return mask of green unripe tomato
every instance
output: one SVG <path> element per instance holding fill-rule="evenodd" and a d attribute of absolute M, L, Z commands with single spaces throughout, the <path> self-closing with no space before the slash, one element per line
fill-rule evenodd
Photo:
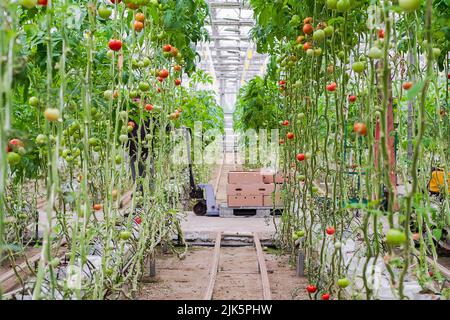
<path fill-rule="evenodd" d="M 67 149 L 64 149 L 61 154 L 62 157 L 66 159 L 71 153 L 71 150 Z"/>
<path fill-rule="evenodd" d="M 39 99 L 37 97 L 33 96 L 29 98 L 29 105 L 33 107 L 37 107 L 39 104 Z"/>
<path fill-rule="evenodd" d="M 26 220 L 28 219 L 28 215 L 27 214 L 22 212 L 22 213 L 19 214 L 18 217 L 20 220 Z"/>
<path fill-rule="evenodd" d="M 106 100 L 112 100 L 113 96 L 113 91 L 111 90 L 108 90 L 104 91 L 103 95 Z"/>
<path fill-rule="evenodd" d="M 118 165 L 122 163 L 122 157 L 120 155 L 116 155 L 115 159 L 115 163 Z"/>
<path fill-rule="evenodd" d="M 328 26 L 323 30 L 326 36 L 328 37 L 332 36 L 333 32 L 334 32 L 334 28 L 332 26 Z"/>
<path fill-rule="evenodd" d="M 148 91 L 150 87 L 150 85 L 146 82 L 140 82 L 139 85 L 139 89 L 142 91 Z"/>
<path fill-rule="evenodd" d="M 129 92 L 129 94 L 130 98 L 134 99 L 134 98 L 138 97 L 138 92 L 135 90 L 133 90 Z"/>
<path fill-rule="evenodd" d="M 100 144 L 100 140 L 96 138 L 89 138 L 88 141 L 89 145 L 92 146 L 98 146 Z"/>
<path fill-rule="evenodd" d="M 383 56 L 383 54 L 381 50 L 377 47 L 373 47 L 371 48 L 370 49 L 368 55 L 371 59 L 381 59 Z"/>
<path fill-rule="evenodd" d="M 142 61 L 145 67 L 148 67 L 149 66 L 151 62 L 149 58 L 148 57 L 144 57 Z"/>
<path fill-rule="evenodd" d="M 119 113 L 119 117 L 124 121 L 128 118 L 128 114 L 127 111 L 120 111 Z"/>
<path fill-rule="evenodd" d="M 345 12 L 349 10 L 351 6 L 350 1 L 348 0 L 339 0 L 336 6 L 338 11 L 343 12 Z"/>
<path fill-rule="evenodd" d="M 126 241 L 130 239 L 132 235 L 130 231 L 121 231 L 119 235 L 119 238 L 124 241 Z"/>
<path fill-rule="evenodd" d="M 107 53 L 107 57 L 112 58 L 113 58 L 114 54 L 114 51 L 112 50 L 108 50 Z"/>
<path fill-rule="evenodd" d="M 306 180 L 306 177 L 303 175 L 298 175 L 299 182 L 300 181 L 302 182 Z"/>
<path fill-rule="evenodd" d="M 406 242 L 406 234 L 403 232 L 397 229 L 389 229 L 386 235 L 386 242 L 390 245 L 394 246 L 398 246 Z"/>
<path fill-rule="evenodd" d="M 328 8 L 333 9 L 333 10 L 337 9 L 337 2 L 339 1 L 335 0 L 327 0 L 326 3 Z"/>
<path fill-rule="evenodd" d="M 14 166 L 20 163 L 21 159 L 21 156 L 17 153 L 13 152 L 9 152 L 8 154 L 7 152 L 7 161 L 10 166 Z"/>
<path fill-rule="evenodd" d="M 35 7 L 37 3 L 37 0 L 21 0 L 20 4 L 24 7 L 28 9 L 31 9 Z"/>
<path fill-rule="evenodd" d="M 73 148 L 72 151 L 72 156 L 75 158 L 79 156 L 80 156 L 81 152 L 81 150 L 77 148 Z"/>
<path fill-rule="evenodd" d="M 317 188 L 319 187 L 313 186 L 311 189 L 311 190 L 313 193 L 317 193 L 319 189 Z"/>
<path fill-rule="evenodd" d="M 300 24 L 300 20 L 301 21 L 299 16 L 297 15 L 293 15 L 290 21 L 291 24 L 296 25 Z"/>
<path fill-rule="evenodd" d="M 43 134 L 39 134 L 36 138 L 35 142 L 36 142 L 37 145 L 44 145 L 46 144 L 48 140 L 47 141 L 47 136 L 46 136 Z"/>
<path fill-rule="evenodd" d="M 98 13 L 101 18 L 106 20 L 107 18 L 108 20 L 112 13 L 112 10 L 109 8 L 102 5 L 101 5 L 98 10 Z"/>
<path fill-rule="evenodd" d="M 338 57 L 340 60 L 344 60 L 345 56 L 345 55 L 344 51 L 339 51 L 338 53 Z"/>
<path fill-rule="evenodd" d="M 298 230 L 296 233 L 299 239 L 300 238 L 301 238 L 305 236 L 305 231 L 303 230 Z"/>
<path fill-rule="evenodd" d="M 365 64 L 362 62 L 356 62 L 354 63 L 353 63 L 352 67 L 353 71 L 358 72 L 356 73 L 360 73 L 364 72 L 365 68 Z"/>
<path fill-rule="evenodd" d="M 334 245 L 335 250 L 336 249 L 340 249 L 342 246 L 341 242 L 335 242 Z"/>
<path fill-rule="evenodd" d="M 324 30 L 320 29 L 319 29 L 315 31 L 314 30 L 313 36 L 313 40 L 319 42 L 323 41 L 324 40 L 326 35 Z"/>
<path fill-rule="evenodd" d="M 349 286 L 350 285 L 350 281 L 346 278 L 340 278 L 342 279 L 338 279 L 338 286 L 341 288 L 345 288 Z"/>
<path fill-rule="evenodd" d="M 438 48 L 433 48 L 432 51 L 434 60 L 435 59 L 437 59 L 441 54 L 441 50 Z"/>
<path fill-rule="evenodd" d="M 128 140 L 128 136 L 124 134 L 123 134 L 119 136 L 119 141 L 122 143 L 126 143 Z"/>
<path fill-rule="evenodd" d="M 314 50 L 312 49 L 308 49 L 306 52 L 307 56 L 311 57 L 314 56 Z"/>
<path fill-rule="evenodd" d="M 406 12 L 412 12 L 416 10 L 420 7 L 420 1 L 418 0 L 399 0 L 399 5 L 402 10 Z"/>

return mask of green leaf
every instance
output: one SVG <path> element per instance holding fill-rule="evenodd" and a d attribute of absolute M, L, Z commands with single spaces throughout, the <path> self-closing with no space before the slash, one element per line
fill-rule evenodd
<path fill-rule="evenodd" d="M 437 240 L 435 241 L 439 241 L 441 239 L 442 235 L 442 229 L 434 229 L 433 231 L 432 229 L 432 233 L 433 237 Z"/>
<path fill-rule="evenodd" d="M 407 92 L 407 99 L 410 100 L 414 99 L 419 93 L 422 89 L 424 85 L 424 83 L 425 82 L 421 81 L 417 83 Z"/>

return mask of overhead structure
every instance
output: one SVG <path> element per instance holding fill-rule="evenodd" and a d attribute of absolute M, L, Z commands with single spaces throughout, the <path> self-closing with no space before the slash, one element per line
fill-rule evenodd
<path fill-rule="evenodd" d="M 248 1 L 238 0 L 224 0 L 220 1 L 214 0 L 206 0 L 209 6 L 210 16 L 210 21 L 206 27 L 209 33 L 210 43 L 200 43 L 197 48 L 201 58 L 199 67 L 208 72 L 213 76 L 216 84 L 215 89 L 219 97 L 221 106 L 223 107 L 226 113 L 232 113 L 236 97 L 240 88 L 245 82 L 257 75 L 261 75 L 265 72 L 265 68 L 267 61 L 267 56 L 256 53 L 255 45 L 250 36 L 250 29 L 254 26 L 253 11 L 249 6 Z"/>

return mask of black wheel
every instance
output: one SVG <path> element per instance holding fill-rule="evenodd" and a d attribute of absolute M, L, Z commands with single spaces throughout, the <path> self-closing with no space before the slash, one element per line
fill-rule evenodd
<path fill-rule="evenodd" d="M 200 200 L 194 205 L 193 210 L 196 215 L 200 216 L 204 216 L 207 212 L 207 208 L 205 200 Z"/>

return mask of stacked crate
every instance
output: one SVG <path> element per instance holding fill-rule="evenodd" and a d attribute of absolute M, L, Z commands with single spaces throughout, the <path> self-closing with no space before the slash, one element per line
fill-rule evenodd
<path fill-rule="evenodd" d="M 227 203 L 229 208 L 238 207 L 273 207 L 274 205 L 272 198 L 276 188 L 275 199 L 275 206 L 279 207 L 282 206 L 282 201 L 280 192 L 283 181 L 283 177 L 280 175 L 275 176 L 275 182 L 273 175 L 269 175 L 263 174 L 259 171 L 232 171 L 228 173 L 227 196 Z M 277 184 L 275 189 L 275 183 Z"/>

